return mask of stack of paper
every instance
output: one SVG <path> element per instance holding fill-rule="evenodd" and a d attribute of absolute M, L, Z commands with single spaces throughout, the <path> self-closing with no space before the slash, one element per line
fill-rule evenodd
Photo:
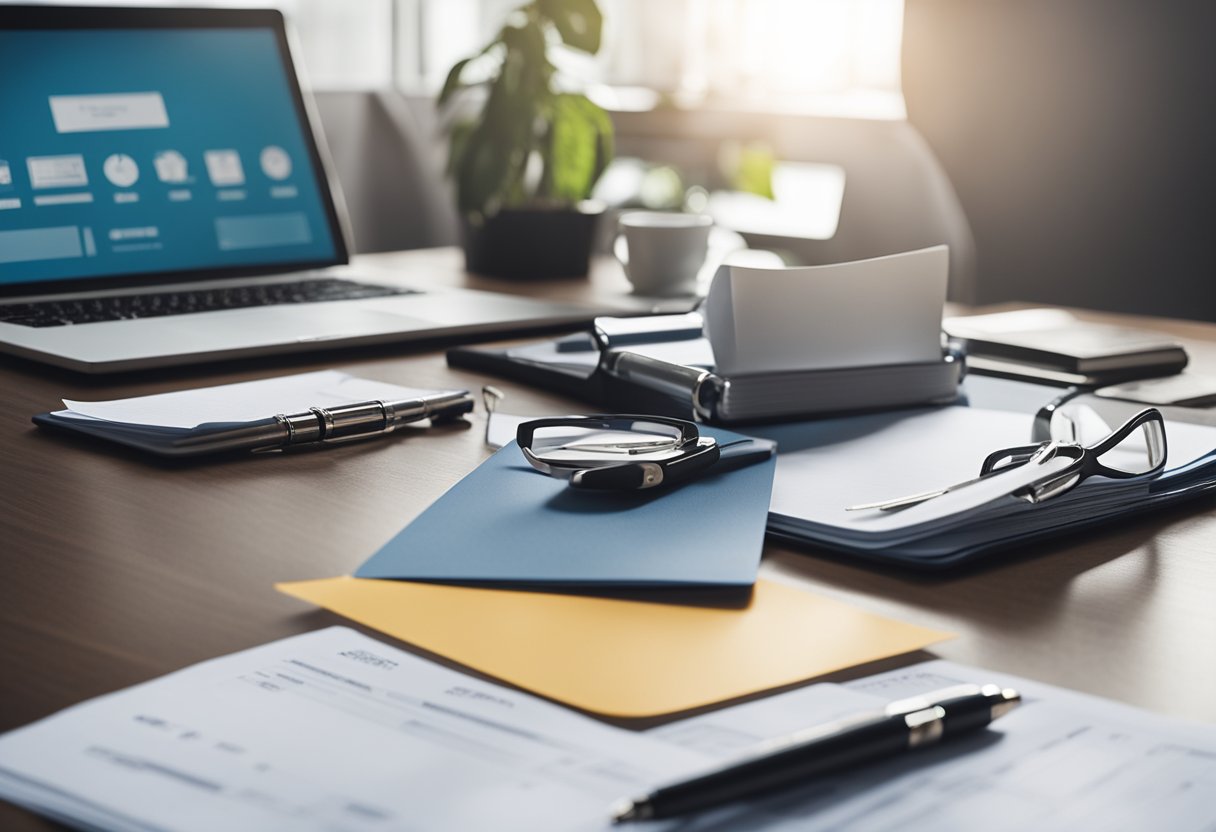
<path fill-rule="evenodd" d="M 972 668 L 937 661 L 843 685 L 817 685 L 642 731 L 613 727 L 517 691 L 461 674 L 337 626 L 226 656 L 77 706 L 0 738 L 0 797 L 83 828 L 118 830 L 399 830 L 608 830 L 612 803 L 747 753 L 768 739 L 844 717 L 872 712 L 889 702 L 966 681 L 1018 687 L 1027 703 L 974 735 L 695 817 L 647 825 L 646 829 L 802 830 L 808 828 L 905 830 L 980 829 L 991 832 L 1153 828 L 1178 832 L 1210 831 L 1216 775 L 1216 729 L 1155 716 L 1103 700 Z"/>
<path fill-rule="evenodd" d="M 1033 468 L 1024 465 L 969 487 L 897 511 L 846 511 L 847 507 L 940 489 L 978 477 L 982 459 L 995 450 L 1027 444 L 1031 438 L 1032 417 L 1023 414 L 969 407 L 894 412 L 836 420 L 757 428 L 757 434 L 777 441 L 780 451 L 768 528 L 776 534 L 866 556 L 924 567 L 942 567 L 985 552 L 1173 501 L 1216 486 L 1216 428 L 1167 420 L 1168 469 L 1158 477 L 1121 480 L 1091 477 L 1069 492 L 1035 505 L 1007 495 L 1012 491 L 1069 463 L 1059 458 Z"/>
<path fill-rule="evenodd" d="M 906 363 L 930 363 L 941 359 L 941 311 L 946 298 L 949 258 L 949 248 L 943 245 L 871 259 L 818 266 L 767 269 L 725 265 L 718 270 L 704 304 L 704 331 L 712 346 L 715 370 L 724 377 L 758 373 L 793 372 Z"/>

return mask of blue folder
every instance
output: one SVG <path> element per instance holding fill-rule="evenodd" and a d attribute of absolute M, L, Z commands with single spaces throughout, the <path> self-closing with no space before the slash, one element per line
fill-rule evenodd
<path fill-rule="evenodd" d="M 706 475 L 674 488 L 624 492 L 587 491 L 570 488 L 565 481 L 541 474 L 528 465 L 515 442 L 506 445 L 436 501 L 358 569 L 355 577 L 459 583 L 607 587 L 684 586 L 736 587 L 754 584 L 761 554 L 775 468 L 772 444 L 713 427 L 700 429 L 723 445 L 723 460 Z"/>

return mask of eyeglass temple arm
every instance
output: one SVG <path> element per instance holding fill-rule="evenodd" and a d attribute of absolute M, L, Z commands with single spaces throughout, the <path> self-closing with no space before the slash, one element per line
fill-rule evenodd
<path fill-rule="evenodd" d="M 641 489 L 677 483 L 690 478 L 719 460 L 721 451 L 715 443 L 675 461 L 663 464 L 652 462 L 639 462 L 586 469 L 574 472 L 569 483 L 576 488 L 622 490 Z"/>
<path fill-rule="evenodd" d="M 1034 444 L 1002 449 L 991 453 L 983 460 L 980 471 L 980 476 L 983 477 L 995 473 L 999 470 L 1004 470 L 1024 464 L 1042 447 L 1043 443 Z M 1010 461 L 1006 464 L 997 467 L 997 463 L 1007 459 Z"/>

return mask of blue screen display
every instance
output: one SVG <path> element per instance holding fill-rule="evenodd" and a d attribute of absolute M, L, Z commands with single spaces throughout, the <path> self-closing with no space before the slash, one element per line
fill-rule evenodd
<path fill-rule="evenodd" d="M 44 30 L 0 31 L 0 285 L 213 268 L 336 261 L 338 256 L 303 128 L 273 30 L 251 29 Z"/>

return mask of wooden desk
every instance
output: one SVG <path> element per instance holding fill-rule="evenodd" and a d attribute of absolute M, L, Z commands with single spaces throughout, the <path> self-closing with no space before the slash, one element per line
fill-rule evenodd
<path fill-rule="evenodd" d="M 341 621 L 273 591 L 273 582 L 348 573 L 488 454 L 482 443 L 482 413 L 466 427 L 446 427 L 311 453 L 167 465 L 105 444 L 37 430 L 29 416 L 58 407 L 61 397 L 108 399 L 333 367 L 404 385 L 479 388 L 485 377 L 447 369 L 441 349 L 402 348 L 172 370 L 113 378 L 90 378 L 11 359 L 0 359 L 0 728 L 11 729 L 74 703 L 202 660 Z M 980 571 L 940 578 L 908 577 L 773 544 L 766 547 L 765 574 L 898 618 L 959 633 L 934 651 L 939 655 L 1110 697 L 1178 716 L 1216 721 L 1216 514 L 1211 497 L 1102 531 L 1041 546 Z M 568 298 L 621 297 L 627 285 L 612 263 L 599 263 L 591 281 L 510 285 L 464 276 L 456 251 L 440 250 L 367 257 L 358 266 L 443 283 Z M 1216 371 L 1216 325 L 1135 319 L 1188 341 L 1195 365 Z M 579 410 L 579 404 L 498 380 L 515 412 L 538 414 Z M 0 828 L 44 828 L 41 820 L 0 804 Z"/>

